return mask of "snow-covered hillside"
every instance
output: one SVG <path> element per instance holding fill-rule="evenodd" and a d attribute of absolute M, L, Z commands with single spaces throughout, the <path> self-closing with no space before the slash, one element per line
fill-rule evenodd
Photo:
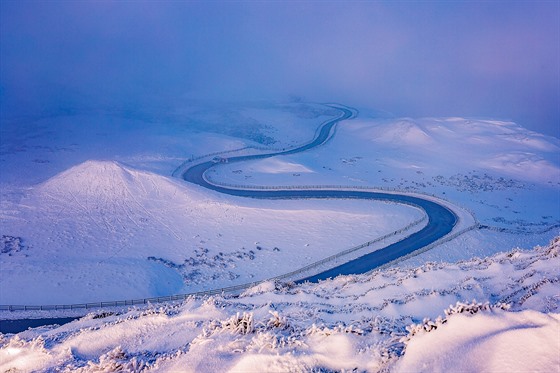
<path fill-rule="evenodd" d="M 527 371 L 556 372 L 560 370 L 560 330 L 559 297 L 560 237 L 549 245 L 529 250 L 514 250 L 493 256 L 452 263 L 427 263 L 419 267 L 406 269 L 394 268 L 357 276 L 345 276 L 315 284 L 298 285 L 265 283 L 236 297 L 191 298 L 178 305 L 157 305 L 120 314 L 100 311 L 60 327 L 43 327 L 26 331 L 14 336 L 0 336 L 0 368 L 4 371 L 11 369 L 29 371 L 69 370 L 86 372 L 123 370 L 128 371 L 188 372 L 341 371 L 441 372 L 446 371 Z"/>
<path fill-rule="evenodd" d="M 214 181 L 235 184 L 274 185 L 301 184 L 373 186 L 404 191 L 433 194 L 472 211 L 483 227 L 414 259 L 411 264 L 418 265 L 427 260 L 460 260 L 501 251 L 505 247 L 529 247 L 545 243 L 560 233 L 560 140 L 528 130 L 516 123 L 492 120 L 453 118 L 404 118 L 382 119 L 370 118 L 366 112 L 355 119 L 338 124 L 335 135 L 329 143 L 310 152 L 278 157 L 273 161 L 280 166 L 271 172 L 271 160 L 259 160 L 246 163 L 241 167 L 235 164 L 222 165 L 210 174 Z M 292 171 L 304 167 L 303 172 Z"/>
<path fill-rule="evenodd" d="M 145 171 L 136 170 L 113 161 L 86 161 L 28 190 L 23 198 L 3 212 L 0 277 L 0 304 L 62 304 L 152 297 L 213 289 L 270 278 L 299 268 L 348 248 L 397 230 L 422 217 L 422 213 L 415 208 L 378 202 L 299 200 L 262 202 L 257 200 L 227 197 L 166 177 Z M 18 240 L 18 249 L 11 248 L 13 240 Z"/>
<path fill-rule="evenodd" d="M 223 105 L 197 103 L 175 111 L 129 113 L 102 111 L 2 123 L 0 226 L 0 304 L 35 304 L 76 303 L 150 297 L 217 288 L 269 278 L 292 270 L 400 228 L 422 217 L 417 210 L 402 206 L 352 201 L 260 201 L 219 195 L 169 177 L 184 160 L 210 153 L 238 149 L 250 146 L 286 148 L 309 141 L 321 123 L 335 114 L 332 108 L 314 104 L 251 104 Z M 227 164 L 211 170 L 208 177 L 217 182 L 256 185 L 361 185 L 433 194 L 473 212 L 483 228 L 471 231 L 399 265 L 420 265 L 426 261 L 459 260 L 498 252 L 507 247 L 528 247 L 545 243 L 560 232 L 560 142 L 509 122 L 453 118 L 395 119 L 372 119 L 366 114 L 338 124 L 335 135 L 326 145 L 303 153 L 243 163 Z"/>
<path fill-rule="evenodd" d="M 287 147 L 307 141 L 312 137 L 318 125 L 332 114 L 332 109 L 313 104 L 246 103 L 242 105 L 191 102 L 180 109 L 144 108 L 131 112 L 108 108 L 83 112 L 62 112 L 37 118 L 27 117 L 2 120 L 0 131 L 0 272 L 0 304 L 13 303 L 35 304 L 117 299 L 169 294 L 232 285 L 231 281 L 246 282 L 269 277 L 293 266 L 294 262 L 300 265 L 370 239 L 380 232 L 393 227 L 396 220 L 379 218 L 386 212 L 398 220 L 409 221 L 409 209 L 393 208 L 391 213 L 383 206 L 379 211 L 372 205 L 329 203 L 330 207 L 312 202 L 256 204 L 252 201 L 230 200 L 171 179 L 170 174 L 185 160 L 205 154 L 253 146 Z M 316 251 L 303 227 L 304 220 L 311 231 L 324 231 L 341 222 L 337 228 L 347 232 L 334 239 L 317 235 L 312 241 L 324 245 Z M 277 273 L 261 265 L 265 260 L 276 264 Z M 367 225 L 367 229 L 345 229 L 351 227 Z M 345 212 L 340 217 L 333 211 L 341 209 Z"/>

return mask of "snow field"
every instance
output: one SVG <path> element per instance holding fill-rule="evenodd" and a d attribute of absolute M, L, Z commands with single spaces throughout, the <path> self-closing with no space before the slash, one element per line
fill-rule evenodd
<path fill-rule="evenodd" d="M 17 118 L 3 120 L 0 127 L 0 166 L 2 173 L 0 184 L 3 192 L 27 187 L 43 182 L 68 169 L 89 160 L 114 160 L 144 170 L 167 176 L 180 164 L 191 157 L 220 151 L 243 148 L 247 146 L 284 147 L 309 141 L 320 124 L 332 115 L 332 109 L 313 104 L 293 104 L 251 103 L 235 104 L 204 102 L 188 102 L 182 107 L 158 107 L 138 108 L 134 111 L 115 110 L 109 107 L 91 111 L 50 113 L 41 117 Z"/>
<path fill-rule="evenodd" d="M 262 201 L 228 197 L 152 173 L 132 169 L 115 162 L 89 161 L 72 168 L 33 188 L 20 201 L 19 206 L 29 206 L 5 221 L 3 226 L 12 236 L 23 237 L 24 251 L 3 256 L 0 304 L 63 304 L 143 298 L 207 290 L 260 280 L 286 273 L 354 246 L 399 229 L 422 217 L 422 213 L 416 209 L 405 206 L 372 202 L 311 200 L 269 201 L 267 208 L 261 208 Z"/>
<path fill-rule="evenodd" d="M 332 201 L 320 206 L 320 201 L 267 202 L 267 209 L 262 209 L 262 201 L 244 201 L 201 191 L 159 175 L 168 175 L 185 159 L 202 154 L 245 147 L 260 141 L 279 148 L 307 142 L 332 110 L 316 105 L 281 105 L 261 104 L 241 106 L 194 106 L 163 116 L 159 113 L 134 116 L 117 113 L 92 113 L 39 119 L 21 126 L 3 124 L 2 163 L 3 177 L 0 225 L 6 254 L 0 254 L 3 284 L 12 279 L 17 285 L 0 292 L 1 303 L 60 302 L 77 294 L 81 301 L 120 299 L 126 288 L 127 299 L 201 290 L 205 284 L 220 287 L 271 277 L 264 264 L 271 263 L 279 275 L 401 227 L 412 221 L 387 214 L 387 206 L 346 213 L 344 205 L 360 202 Z M 472 224 L 469 209 L 481 224 L 493 229 L 475 230 L 400 264 L 419 265 L 425 260 L 463 259 L 502 250 L 504 239 L 509 247 L 525 247 L 545 242 L 560 231 L 557 164 L 558 140 L 531 132 L 509 122 L 447 118 L 373 120 L 360 118 L 340 123 L 333 138 L 325 145 L 310 152 L 240 164 L 222 165 L 207 175 L 217 182 L 260 185 L 338 184 L 347 185 L 370 185 L 438 195 L 466 208 L 459 214 L 462 226 Z M 489 167 L 488 162 L 505 154 L 526 154 L 527 172 L 513 172 L 511 167 Z M 106 291 L 113 280 L 126 285 L 119 291 Z M 89 161 L 75 165 L 71 164 L 95 156 L 119 161 Z M 253 140 L 241 141 L 222 134 L 244 136 Z M 391 205 L 396 213 L 414 210 Z M 545 175 L 531 170 L 540 165 L 546 169 Z M 75 291 L 78 283 L 87 285 L 87 291 Z M 245 207 L 261 209 L 258 214 L 248 213 Z M 236 126 L 246 122 L 247 126 L 242 134 Z M 7 249 L 16 241 L 20 242 L 17 250 Z M 363 214 L 378 214 L 366 220 Z M 301 227 L 313 224 L 307 233 Z M 333 234 L 342 228 L 346 235 Z"/>
<path fill-rule="evenodd" d="M 244 163 L 242 168 L 234 164 L 221 165 L 208 175 L 213 181 L 234 184 L 265 185 L 352 185 L 424 193 L 442 198 L 473 213 L 480 224 L 502 231 L 507 246 L 531 247 L 546 242 L 560 233 L 560 197 L 560 140 L 527 130 L 521 126 L 510 122 L 457 118 L 406 118 L 380 119 L 360 117 L 337 125 L 335 136 L 326 144 L 313 151 Z M 467 254 L 462 258 L 468 258 L 469 252 L 494 248 L 486 255 L 504 249 L 493 245 L 485 246 L 483 240 L 459 248 Z M 485 230 L 484 235 L 495 236 L 495 232 Z"/>

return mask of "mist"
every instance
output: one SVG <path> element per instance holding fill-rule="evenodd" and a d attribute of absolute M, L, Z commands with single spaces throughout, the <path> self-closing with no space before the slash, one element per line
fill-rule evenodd
<path fill-rule="evenodd" d="M 378 109 L 396 116 L 446 116 L 489 117 L 514 121 L 533 130 L 560 137 L 560 3 L 556 1 L 434 2 L 205 2 L 15 1 L 1 0 L 0 18 L 0 110 L 3 117 L 72 109 L 164 107 L 179 105 L 192 99 L 247 100 L 286 100 L 295 96 L 310 101 L 335 101 L 354 106 Z"/>

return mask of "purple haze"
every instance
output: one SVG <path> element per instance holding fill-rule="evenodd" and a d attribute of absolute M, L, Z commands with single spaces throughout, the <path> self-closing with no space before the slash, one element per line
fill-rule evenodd
<path fill-rule="evenodd" d="M 230 100 L 259 99 L 281 99 L 293 95 L 316 101 L 327 100 L 380 109 L 401 116 L 467 116 L 511 119 L 531 129 L 560 137 L 560 1 L 423 2 L 347 1 L 303 2 L 213 2 L 69 1 L 1 1 L 0 99 L 2 116 L 19 115 L 52 110 L 123 106 L 128 108 L 176 104 L 188 98 L 216 98 Z"/>

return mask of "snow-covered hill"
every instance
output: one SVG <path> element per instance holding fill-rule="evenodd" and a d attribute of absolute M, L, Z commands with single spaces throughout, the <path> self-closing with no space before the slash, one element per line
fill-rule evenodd
<path fill-rule="evenodd" d="M 422 213 L 414 208 L 373 202 L 365 204 L 355 201 L 267 201 L 266 206 L 261 201 L 227 197 L 166 177 L 145 171 L 136 170 L 113 161 L 88 161 L 71 168 L 30 189 L 22 199 L 3 211 L 0 277 L 0 304 L 63 304 L 151 297 L 207 290 L 265 279 L 288 272 L 341 251 L 401 228 L 422 217 Z M 18 243 L 18 249 L 11 248 L 15 239 Z"/>
<path fill-rule="evenodd" d="M 505 247 L 529 247 L 545 243 L 560 233 L 560 140 L 528 130 L 518 124 L 505 121 L 458 118 L 404 118 L 378 119 L 369 117 L 365 113 L 352 120 L 340 123 L 330 142 L 312 151 L 275 158 L 275 163 L 291 165 L 290 169 L 271 169 L 269 160 L 250 161 L 242 167 L 235 165 L 222 165 L 210 174 L 213 180 L 236 184 L 275 185 L 293 184 L 348 185 L 370 186 L 436 195 L 472 211 L 484 229 L 470 232 L 460 238 L 418 257 L 411 264 L 418 265 L 427 260 L 457 260 L 499 252 Z M 305 167 L 305 172 L 292 172 L 298 167 Z"/>
<path fill-rule="evenodd" d="M 298 285 L 265 283 L 238 297 L 191 298 L 179 305 L 158 305 L 121 314 L 95 312 L 82 319 L 60 327 L 42 327 L 11 336 L 0 336 L 0 368 L 30 371 L 67 370 L 88 372 L 123 370 L 127 371 L 196 372 L 232 371 L 236 372 L 293 371 L 364 371 L 425 372 L 458 370 L 479 371 L 527 371 L 556 372 L 560 370 L 560 307 L 559 288 L 560 236 L 549 245 L 531 250 L 514 250 L 490 257 L 452 263 L 427 263 L 419 267 L 407 269 L 394 268 L 357 276 L 345 276 L 315 284 Z"/>

